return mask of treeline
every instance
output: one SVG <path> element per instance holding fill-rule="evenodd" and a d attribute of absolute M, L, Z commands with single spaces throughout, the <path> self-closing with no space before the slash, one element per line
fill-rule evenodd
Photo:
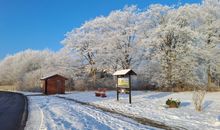
<path fill-rule="evenodd" d="M 68 85 L 70 88 L 83 90 L 93 88 L 96 86 L 114 87 L 112 73 L 117 70 L 131 68 L 135 70 L 139 75 L 135 82 L 136 87 L 143 88 L 147 85 L 154 85 L 165 90 L 181 87 L 182 88 L 193 89 L 197 87 L 210 89 L 219 85 L 220 75 L 220 63 L 219 59 L 220 39 L 220 0 L 205 0 L 200 4 L 189 4 L 178 6 L 151 5 L 145 9 L 139 9 L 135 6 L 130 6 L 120 10 L 113 11 L 107 16 L 101 16 L 87 22 L 80 27 L 73 30 L 67 33 L 65 39 L 61 42 L 64 46 L 60 51 L 55 53 L 47 50 L 43 51 L 36 51 L 28 50 L 5 58 L 0 64 L 0 84 L 11 84 L 28 88 L 34 88 L 40 85 L 38 78 L 43 75 L 50 73 L 60 73 L 70 78 Z"/>

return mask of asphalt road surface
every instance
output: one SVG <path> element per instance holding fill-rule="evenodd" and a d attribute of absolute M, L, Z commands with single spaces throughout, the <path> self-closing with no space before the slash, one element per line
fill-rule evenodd
<path fill-rule="evenodd" d="M 24 129 L 25 123 L 26 123 L 27 115 L 27 99 L 24 95 L 16 93 L 8 92 L 1 92 L 0 90 L 0 129 L 3 130 L 20 130 Z"/>

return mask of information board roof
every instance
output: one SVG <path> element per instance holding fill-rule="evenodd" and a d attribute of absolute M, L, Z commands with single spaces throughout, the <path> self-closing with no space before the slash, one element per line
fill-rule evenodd
<path fill-rule="evenodd" d="M 116 71 L 113 75 L 117 76 L 122 75 L 128 75 L 126 74 L 131 75 L 137 75 L 133 70 L 129 69 L 124 69 L 126 70 L 120 70 Z"/>

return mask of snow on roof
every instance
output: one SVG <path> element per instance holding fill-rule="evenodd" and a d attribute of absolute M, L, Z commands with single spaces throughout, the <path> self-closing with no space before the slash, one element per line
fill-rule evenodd
<path fill-rule="evenodd" d="M 41 80 L 44 80 L 50 78 L 54 76 L 60 76 L 66 79 L 67 79 L 67 78 L 61 75 L 57 74 L 52 74 L 41 78 Z"/>
<path fill-rule="evenodd" d="M 129 69 L 124 69 L 126 70 L 120 70 L 115 72 L 113 75 L 125 75 L 129 73 L 132 75 L 137 75 L 133 70 Z"/>

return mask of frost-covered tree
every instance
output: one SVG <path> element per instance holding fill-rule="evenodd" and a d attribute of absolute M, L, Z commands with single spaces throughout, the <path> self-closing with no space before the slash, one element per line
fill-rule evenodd
<path fill-rule="evenodd" d="M 138 9 L 134 6 L 126 7 L 122 10 L 113 11 L 106 17 L 98 17 L 91 21 L 87 22 L 81 27 L 72 31 L 72 32 L 68 33 L 66 37 L 63 42 L 64 45 L 80 55 L 89 66 L 95 66 L 95 69 L 103 70 L 114 71 L 121 68 L 122 69 L 131 68 L 136 65 L 141 61 L 140 59 L 142 54 L 140 52 L 141 49 L 139 45 L 139 38 L 137 34 L 137 27 L 140 22 L 138 17 L 139 17 Z"/>
<path fill-rule="evenodd" d="M 204 79 L 200 78 L 202 73 L 201 67 L 217 61 L 215 55 L 219 54 L 215 45 L 215 51 L 208 48 L 209 43 L 217 44 L 219 39 L 219 1 L 215 0 L 207 0 L 200 4 L 189 4 L 172 7 L 160 5 L 152 5 L 144 11 L 139 10 L 136 6 L 125 7 L 124 9 L 111 12 L 107 17 L 98 17 L 93 20 L 87 22 L 82 26 L 67 34 L 63 42 L 66 48 L 72 50 L 72 54 L 80 56 L 85 68 L 92 72 L 91 70 L 104 70 L 111 72 L 120 69 L 132 68 L 136 69 L 141 68 L 142 72 L 149 72 L 152 74 L 148 78 L 159 82 L 162 86 L 171 87 L 182 85 L 204 84 Z M 154 74 L 153 72 L 149 71 L 152 64 L 154 64 L 153 69 L 158 72 Z M 212 73 L 209 68 L 217 68 L 215 67 L 207 67 L 208 75 Z M 155 70 L 155 66 L 159 67 Z M 211 79 L 209 75 L 207 79 Z"/>
<path fill-rule="evenodd" d="M 52 57 L 50 56 L 53 53 L 47 50 L 43 51 L 39 51 L 29 50 L 31 49 L 16 53 L 18 54 L 8 56 L 4 59 L 3 60 L 0 65 L 1 69 L 0 74 L 0 84 L 5 85 L 14 85 L 18 87 L 27 89 L 33 87 L 39 87 L 40 85 L 40 80 L 39 80 L 43 74 L 43 69 L 45 66 L 45 62 L 48 57 Z"/>
<path fill-rule="evenodd" d="M 199 11 L 198 15 L 200 19 L 197 20 L 199 26 L 196 29 L 202 36 L 203 43 L 199 45 L 199 49 L 198 52 L 200 52 L 200 55 L 203 62 L 202 63 L 203 66 L 206 66 L 204 71 L 206 71 L 207 76 L 207 86 L 209 89 L 212 85 L 212 78 L 215 78 L 215 76 L 217 73 L 217 69 L 219 65 L 219 58 L 218 58 L 220 55 L 219 51 L 220 47 L 220 1 L 218 0 L 204 0 L 199 10 Z"/>
<path fill-rule="evenodd" d="M 193 21 L 193 17 L 194 13 L 191 13 L 190 8 L 197 5 L 190 6 L 186 5 L 178 9 L 166 8 L 163 11 L 161 6 L 156 6 L 152 6 L 148 14 L 150 16 L 154 16 L 155 12 L 159 22 L 155 22 L 155 20 L 147 19 L 151 22 L 146 23 L 146 28 L 150 28 L 150 31 L 145 31 L 145 37 L 144 44 L 147 44 L 149 46 L 147 56 L 149 56 L 160 63 L 161 69 L 161 74 L 156 76 L 155 79 L 159 82 L 161 86 L 170 87 L 174 87 L 179 85 L 194 84 L 196 80 L 196 75 L 194 71 L 197 66 L 195 50 L 196 45 L 199 41 L 199 35 L 192 27 Z M 157 23 L 152 25 L 148 23 Z M 161 11 L 156 10 L 160 8 Z"/>
<path fill-rule="evenodd" d="M 95 66 L 99 63 L 96 62 L 98 53 L 98 47 L 102 47 L 101 44 L 103 45 L 102 39 L 102 36 L 101 36 L 104 30 L 105 29 L 101 27 L 105 27 L 105 21 L 106 21 L 104 17 L 99 17 L 95 19 L 85 23 L 84 25 L 79 28 L 75 29 L 72 31 L 66 34 L 66 38 L 61 42 L 66 46 L 64 47 L 70 50 L 74 56 L 75 54 L 78 55 L 88 71 L 92 73 L 97 67 Z"/>
<path fill-rule="evenodd" d="M 177 25 L 172 25 L 166 24 L 168 25 L 162 25 L 156 30 L 154 35 L 155 37 L 156 38 L 152 38 L 154 44 L 153 45 L 156 49 L 154 57 L 159 60 L 161 67 L 162 72 L 159 78 L 165 87 L 173 87 L 179 84 L 181 84 L 185 83 L 191 79 L 193 74 L 193 72 L 195 65 L 195 61 L 193 55 L 193 47 L 192 43 L 197 41 L 194 32 L 191 31 L 188 27 L 184 28 L 182 28 Z"/>
<path fill-rule="evenodd" d="M 63 74 L 73 80 L 81 79 L 87 81 L 89 85 L 93 82 L 95 87 L 97 79 L 99 73 L 108 75 L 116 70 L 131 68 L 137 70 L 142 76 L 143 83 L 156 82 L 161 86 L 168 87 L 206 86 L 211 87 L 211 80 L 218 80 L 220 73 L 220 62 L 219 58 L 220 40 L 220 0 L 205 0 L 198 4 L 189 4 L 173 6 L 166 6 L 157 4 L 151 5 L 143 11 L 134 6 L 127 6 L 120 10 L 112 11 L 109 15 L 97 17 L 91 20 L 86 22 L 81 26 L 67 33 L 65 39 L 61 42 L 64 46 L 61 50 L 55 53 L 48 51 L 39 51 L 27 50 L 7 57 L 0 62 L 0 68 L 4 68 L 0 70 L 0 84 L 12 84 L 28 86 L 35 86 L 39 85 L 39 77 L 43 75 L 49 75 L 51 72 Z M 81 81 L 77 84 L 81 84 L 85 81 Z M 110 75 L 109 79 L 113 79 Z M 102 81 L 100 77 L 99 81 Z"/>
<path fill-rule="evenodd" d="M 141 64 L 138 68 L 138 72 L 144 75 L 147 75 L 145 76 L 149 81 L 147 82 L 156 82 L 159 80 L 158 76 L 160 75 L 161 71 L 161 69 L 160 64 L 158 60 L 155 60 L 154 53 L 156 53 L 156 49 L 155 44 L 154 45 L 152 38 L 156 35 L 154 34 L 158 26 L 159 26 L 166 23 L 168 19 L 167 14 L 168 16 L 168 13 L 172 8 L 168 6 L 164 6 L 159 4 L 154 4 L 156 5 L 152 5 L 144 11 L 140 13 L 140 18 L 142 22 L 138 24 L 138 34 L 140 38 L 140 42 L 142 45 L 143 52 L 145 61 L 141 63 Z"/>
<path fill-rule="evenodd" d="M 72 31 L 66 34 L 66 38 L 61 42 L 65 45 L 66 51 L 67 51 L 71 52 L 68 54 L 71 54 L 79 57 L 78 59 L 81 63 L 81 73 L 85 73 L 86 72 L 93 76 L 94 87 L 95 85 L 96 79 L 96 75 L 97 69 L 100 70 L 98 67 L 101 61 L 100 60 L 98 57 L 99 54 L 100 56 L 100 50 L 102 50 L 98 47 L 103 47 L 102 36 L 104 30 L 105 32 L 106 26 L 105 21 L 106 21 L 104 17 L 99 17 L 91 21 L 87 22 L 82 26 L 79 28 L 75 29 Z"/>
<path fill-rule="evenodd" d="M 103 34 L 105 38 L 103 38 L 104 43 L 105 47 L 100 51 L 103 55 L 103 60 L 105 60 L 105 64 L 113 66 L 112 67 L 113 71 L 117 70 L 118 69 L 124 69 L 133 68 L 137 67 L 142 60 L 143 50 L 143 49 L 140 43 L 140 39 L 138 27 L 141 22 L 143 22 L 143 19 L 139 18 L 141 17 L 139 11 L 136 6 L 132 6 L 130 7 L 126 7 L 122 10 L 115 11 L 111 12 L 109 16 L 107 17 L 106 17 L 108 24 L 108 28 L 111 28 Z"/>

